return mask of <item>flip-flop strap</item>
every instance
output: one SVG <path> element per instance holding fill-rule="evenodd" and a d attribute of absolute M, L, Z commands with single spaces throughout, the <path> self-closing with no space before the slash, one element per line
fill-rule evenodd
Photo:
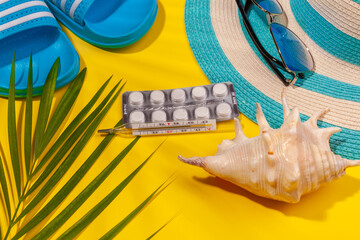
<path fill-rule="evenodd" d="M 94 1 L 95 0 L 49 0 L 65 13 L 67 15 L 80 25 L 84 25 L 84 19 L 85 15 L 90 7 Z"/>
<path fill-rule="evenodd" d="M 59 28 L 59 26 L 46 4 L 43 0 L 0 0 L 0 40 L 5 38 L 9 36 L 20 32 L 26 30 L 37 27 L 43 26 L 47 26 Z"/>

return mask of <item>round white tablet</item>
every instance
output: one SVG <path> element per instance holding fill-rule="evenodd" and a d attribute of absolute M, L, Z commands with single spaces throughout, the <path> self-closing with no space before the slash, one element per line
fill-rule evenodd
<path fill-rule="evenodd" d="M 150 101 L 152 104 L 159 105 L 163 104 L 165 101 L 165 96 L 164 92 L 157 90 L 156 91 L 152 91 L 150 95 Z"/>
<path fill-rule="evenodd" d="M 173 113 L 173 117 L 174 121 L 183 120 L 187 120 L 188 118 L 188 112 L 184 109 L 176 109 Z"/>
<path fill-rule="evenodd" d="M 166 114 L 165 112 L 161 110 L 157 110 L 157 111 L 152 112 L 152 121 L 155 122 L 166 122 L 167 119 Z"/>
<path fill-rule="evenodd" d="M 130 115 L 129 119 L 130 123 L 144 123 L 145 121 L 145 114 L 143 112 L 139 111 L 134 111 L 130 113 Z"/>
<path fill-rule="evenodd" d="M 213 88 L 213 93 L 215 97 L 220 98 L 224 98 L 228 93 L 228 89 L 226 85 L 227 84 L 221 83 L 217 83 L 219 84 L 215 84 Z"/>
<path fill-rule="evenodd" d="M 201 100 L 205 100 L 207 96 L 207 93 L 205 88 L 203 87 L 194 87 L 192 91 L 192 95 L 193 99 L 201 101 Z"/>
<path fill-rule="evenodd" d="M 134 105 L 139 106 L 137 105 L 142 105 L 144 101 L 144 97 L 142 93 L 140 92 L 133 92 L 129 94 L 129 101 L 130 105 Z"/>
<path fill-rule="evenodd" d="M 181 103 L 185 101 L 186 99 L 186 95 L 184 90 L 182 89 L 176 89 L 171 92 L 171 98 L 172 102 L 177 103 Z"/>
<path fill-rule="evenodd" d="M 209 119 L 210 117 L 210 113 L 209 108 L 205 107 L 198 107 L 195 111 L 195 118 L 198 119 Z"/>
<path fill-rule="evenodd" d="M 219 104 L 216 108 L 216 113 L 218 117 L 223 118 L 229 118 L 231 115 L 232 111 L 231 106 L 227 103 L 223 103 Z"/>

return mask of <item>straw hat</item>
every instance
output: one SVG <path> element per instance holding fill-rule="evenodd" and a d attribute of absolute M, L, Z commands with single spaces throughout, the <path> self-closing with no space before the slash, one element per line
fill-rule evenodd
<path fill-rule="evenodd" d="M 320 109 L 331 108 L 329 112 L 319 122 L 319 127 L 327 127 L 338 126 L 342 128 L 341 132 L 334 135 L 330 141 L 331 148 L 337 154 L 349 159 L 360 159 L 360 4 L 360 0 L 278 0 L 287 16 L 288 23 L 287 27 L 297 34 L 310 50 L 315 63 L 315 70 L 307 74 L 304 79 L 299 79 L 293 87 L 288 87 L 287 95 L 290 107 L 299 106 L 303 121 Z M 187 0 L 185 14 L 185 21 L 188 38 L 195 57 L 206 75 L 214 83 L 228 81 L 233 82 L 236 89 L 240 111 L 255 122 L 256 102 L 261 103 L 265 114 L 270 124 L 274 128 L 280 127 L 283 121 L 283 116 L 280 96 L 284 85 L 271 70 L 252 42 L 242 22 L 242 18 L 238 10 L 235 0 Z M 253 5 L 249 13 L 249 19 L 260 41 L 269 53 L 276 57 L 277 52 L 269 32 L 265 14 Z"/>

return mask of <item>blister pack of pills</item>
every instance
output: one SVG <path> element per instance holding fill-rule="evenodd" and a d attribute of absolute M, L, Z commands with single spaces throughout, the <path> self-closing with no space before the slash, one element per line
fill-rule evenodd
<path fill-rule="evenodd" d="M 197 124 L 205 120 L 210 120 L 223 121 L 232 119 L 239 115 L 238 107 L 233 84 L 229 82 L 200 86 L 165 90 L 143 91 L 138 91 L 124 92 L 122 97 L 123 103 L 123 122 L 127 128 L 147 128 L 171 125 L 183 125 L 189 122 L 193 124 Z"/>

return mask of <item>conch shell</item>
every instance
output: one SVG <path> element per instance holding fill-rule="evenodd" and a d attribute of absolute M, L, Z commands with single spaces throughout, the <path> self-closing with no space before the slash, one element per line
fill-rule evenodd
<path fill-rule="evenodd" d="M 291 203 L 295 203 L 299 201 L 302 195 L 315 191 L 325 182 L 329 182 L 344 175 L 346 168 L 360 165 L 360 160 L 347 160 L 331 152 L 329 144 L 330 137 L 342 129 L 335 127 L 321 129 L 317 127 L 317 120 L 329 110 L 327 109 L 318 112 L 305 122 L 301 122 L 298 108 L 294 108 L 291 112 L 288 106 L 284 90 L 282 94 L 284 117 L 284 124 L 278 129 L 271 129 L 263 113 L 261 106 L 257 103 L 257 119 L 260 129 L 260 135 L 253 138 L 248 138 L 244 135 L 239 120 L 235 118 L 235 127 L 236 137 L 232 140 L 224 140 L 218 147 L 218 153 L 214 156 L 186 158 L 179 156 L 180 161 L 201 167 L 210 173 L 233 183 L 257 195 L 264 197 Z"/>

